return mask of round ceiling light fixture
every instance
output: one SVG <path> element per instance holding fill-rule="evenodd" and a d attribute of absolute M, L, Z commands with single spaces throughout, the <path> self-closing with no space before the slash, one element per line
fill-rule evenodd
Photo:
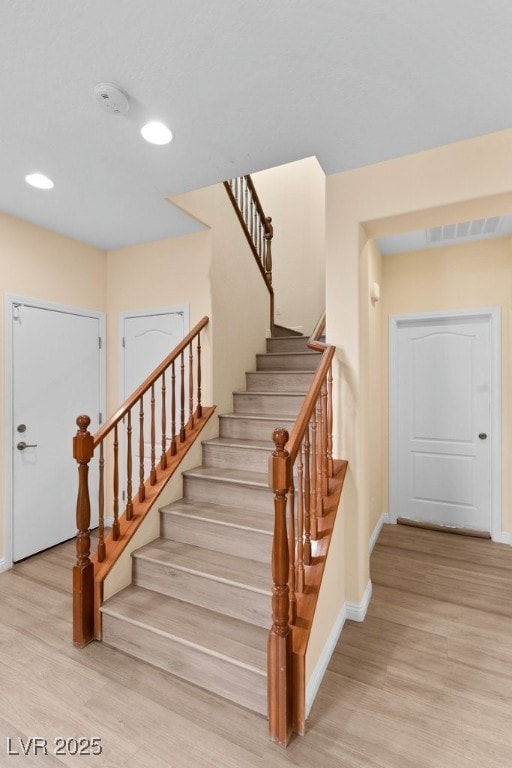
<path fill-rule="evenodd" d="M 170 129 L 162 123 L 157 121 L 151 121 L 144 125 L 141 130 L 141 134 L 145 140 L 152 144 L 163 145 L 170 143 L 173 139 L 173 135 Z"/>
<path fill-rule="evenodd" d="M 38 189 L 47 190 L 54 188 L 54 182 L 50 178 L 45 175 L 41 173 L 33 173 L 25 176 L 25 181 L 30 185 Z"/>

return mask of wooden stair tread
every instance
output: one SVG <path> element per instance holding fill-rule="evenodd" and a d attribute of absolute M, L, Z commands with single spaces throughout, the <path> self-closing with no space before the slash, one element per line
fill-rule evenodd
<path fill-rule="evenodd" d="M 249 448 L 262 451 L 271 452 L 274 448 L 274 443 L 270 440 L 260 440 L 245 438 L 216 437 L 203 442 L 202 444 L 215 445 L 238 448 Z"/>
<path fill-rule="evenodd" d="M 305 390 L 287 391 L 265 390 L 238 390 L 233 392 L 234 395 L 245 395 L 251 398 L 257 396 L 270 396 L 274 397 L 285 398 L 291 396 L 300 396 L 304 398 L 308 391 L 307 389 Z"/>
<path fill-rule="evenodd" d="M 268 474 L 264 472 L 257 472 L 246 470 L 228 469 L 200 466 L 183 472 L 184 477 L 194 478 L 248 486 L 258 488 L 264 488 L 270 490 L 268 483 Z"/>
<path fill-rule="evenodd" d="M 288 422 L 292 425 L 296 422 L 296 416 L 290 415 L 281 416 L 277 417 L 272 415 L 259 414 L 231 413 L 219 414 L 219 419 L 226 419 L 249 420 L 255 422 L 271 421 Z"/>
<path fill-rule="evenodd" d="M 295 340 L 296 339 L 302 339 L 306 342 L 309 341 L 309 337 L 304 335 L 299 332 L 293 331 L 293 334 L 279 335 L 274 335 L 270 337 L 272 340 L 281 341 L 289 339 Z"/>
<path fill-rule="evenodd" d="M 256 357 L 267 357 L 271 358 L 274 357 L 278 357 L 295 356 L 293 357 L 302 356 L 321 356 L 321 353 L 319 351 L 311 350 L 306 350 L 304 351 L 288 351 L 290 352 L 283 351 L 258 353 Z"/>
<path fill-rule="evenodd" d="M 246 372 L 253 376 L 261 376 L 270 374 L 287 375 L 294 376 L 298 374 L 305 374 L 310 375 L 315 372 L 307 369 L 269 369 Z M 261 353 L 267 355 L 274 355 L 281 356 L 284 354 L 296 355 L 301 353 L 294 352 L 290 353 L 284 353 L 278 352 L 276 353 Z"/>
<path fill-rule="evenodd" d="M 301 332 L 291 328 L 274 323 L 274 333 L 276 330 L 281 334 L 278 336 L 272 336 L 271 338 L 295 338 L 299 337 L 306 338 Z"/>
<path fill-rule="evenodd" d="M 169 539 L 160 538 L 134 552 L 133 556 L 140 560 L 149 560 L 163 566 L 183 570 L 215 580 L 245 588 L 251 591 L 271 595 L 271 572 L 268 564 L 179 542 Z"/>
<path fill-rule="evenodd" d="M 271 515 L 262 515 L 256 512 L 214 503 L 198 502 L 185 498 L 162 507 L 160 512 L 168 514 L 216 523 L 229 527 L 240 528 L 261 533 L 272 535 L 273 531 L 273 521 Z"/>
<path fill-rule="evenodd" d="M 268 631 L 262 628 L 234 618 L 192 604 L 186 603 L 134 585 L 130 585 L 104 603 L 101 610 L 105 614 L 148 629 L 154 632 L 177 640 L 206 654 L 219 657 L 249 669 L 266 677 L 266 647 Z"/>

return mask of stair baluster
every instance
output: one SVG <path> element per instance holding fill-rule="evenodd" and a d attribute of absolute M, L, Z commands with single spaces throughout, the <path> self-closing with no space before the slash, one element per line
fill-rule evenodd
<path fill-rule="evenodd" d="M 125 515 L 127 520 L 129 521 L 133 519 L 133 502 L 132 497 L 133 493 L 132 480 L 133 469 L 132 446 L 132 431 L 131 410 L 129 410 L 127 414 L 127 446 L 126 455 L 127 459 L 126 463 L 127 471 L 127 503 Z M 102 442 L 100 446 L 104 446 Z"/>
<path fill-rule="evenodd" d="M 104 467 L 105 463 L 104 456 L 104 447 L 102 442 L 100 447 L 99 470 L 98 512 L 99 510 L 98 529 L 98 547 L 97 552 L 98 562 L 103 562 L 106 554 L 106 548 L 104 534 Z"/>
<path fill-rule="evenodd" d="M 167 400 L 166 395 L 166 389 L 165 372 L 161 378 L 161 448 L 160 469 L 165 470 L 167 466 L 167 447 L 166 430 L 167 426 L 166 405 Z"/>
<path fill-rule="evenodd" d="M 316 504 L 316 520 L 323 515 L 323 462 L 324 454 L 323 447 L 324 439 L 322 399 L 320 395 L 317 401 L 316 408 L 317 440 L 317 445 L 316 470 L 317 474 L 316 483 L 316 493 L 317 497 Z"/>
<path fill-rule="evenodd" d="M 333 405 L 332 401 L 333 383 L 332 362 L 329 371 L 327 381 L 327 433 L 328 437 L 327 446 L 327 474 L 328 478 L 333 478 Z"/>
<path fill-rule="evenodd" d="M 189 346 L 189 395 L 188 399 L 189 411 L 189 425 L 193 430 L 194 424 L 194 392 L 193 369 L 193 349 L 192 342 Z"/>
<path fill-rule="evenodd" d="M 289 576 L 288 580 L 289 592 L 289 621 L 290 625 L 295 624 L 296 618 L 296 565 L 295 550 L 296 546 L 295 525 L 295 490 L 292 477 L 292 483 L 288 492 L 288 509 L 289 513 L 288 532 L 289 562 Z"/>
<path fill-rule="evenodd" d="M 151 387 L 150 408 L 150 484 L 155 486 L 156 480 L 156 435 L 155 412 L 155 388 L 153 383 Z"/>
<path fill-rule="evenodd" d="M 316 407 L 313 407 L 313 411 L 311 417 L 311 470 L 310 474 L 311 480 L 311 491 L 310 524 L 311 539 L 316 540 L 318 536 L 317 511 L 318 498 L 317 491 L 318 472 L 317 467 L 318 452 L 317 447 L 317 422 Z"/>
<path fill-rule="evenodd" d="M 113 477 L 113 519 L 112 532 L 114 541 L 118 540 L 120 535 L 119 520 L 119 469 L 118 454 L 119 450 L 118 431 L 118 426 L 116 425 L 114 429 L 114 442 L 113 446 L 114 454 Z"/>
<path fill-rule="evenodd" d="M 144 481 L 145 477 L 144 466 L 144 410 L 143 395 L 139 399 L 139 482 L 138 497 L 140 503 L 145 500 L 145 488 Z"/>
<path fill-rule="evenodd" d="M 311 519 L 310 515 L 311 503 L 310 459 L 310 425 L 307 424 L 304 439 L 304 565 L 310 565 L 311 561 Z"/>
<path fill-rule="evenodd" d="M 297 554 L 296 571 L 296 590 L 300 593 L 304 592 L 305 581 L 304 558 L 304 542 L 305 538 L 304 527 L 304 492 L 303 469 L 303 449 L 301 445 L 298 455 L 297 464 L 297 524 L 296 547 Z M 291 623 L 295 623 L 296 613 L 294 619 Z"/>
<path fill-rule="evenodd" d="M 180 359 L 180 442 L 184 442 L 185 438 L 185 375 L 184 352 L 182 352 Z"/>
<path fill-rule="evenodd" d="M 201 368 L 201 346 L 200 335 L 198 332 L 197 339 L 197 398 L 196 417 L 201 419 L 202 413 L 202 409 L 201 398 L 202 394 L 201 387 L 201 379 L 202 375 Z"/>
<path fill-rule="evenodd" d="M 176 384 L 175 361 L 172 362 L 171 387 L 172 392 L 171 397 L 171 416 L 172 420 L 171 443 L 171 456 L 176 455 L 177 446 L 176 439 Z"/>

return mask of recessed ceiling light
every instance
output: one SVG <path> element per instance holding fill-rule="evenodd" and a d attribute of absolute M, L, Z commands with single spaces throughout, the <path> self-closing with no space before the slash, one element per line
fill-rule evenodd
<path fill-rule="evenodd" d="M 161 122 L 151 121 L 144 125 L 141 130 L 141 133 L 144 139 L 149 142 L 158 145 L 164 145 L 172 141 L 173 135 L 169 128 Z"/>
<path fill-rule="evenodd" d="M 54 187 L 54 182 L 49 178 L 43 174 L 39 173 L 33 173 L 25 176 L 25 181 L 30 185 L 36 188 L 46 190 L 50 189 Z"/>

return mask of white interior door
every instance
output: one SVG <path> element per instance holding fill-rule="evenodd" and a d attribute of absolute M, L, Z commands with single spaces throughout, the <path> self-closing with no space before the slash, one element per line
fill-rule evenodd
<path fill-rule="evenodd" d="M 133 392 L 176 346 L 189 331 L 188 306 L 173 307 L 123 314 L 121 325 L 123 354 L 122 393 L 123 400 L 130 396 Z M 150 393 L 144 397 L 144 476 L 148 477 L 150 466 L 150 407 Z M 159 390 L 155 395 L 155 419 L 157 436 L 161 436 L 161 394 Z M 133 442 L 134 461 L 138 462 L 138 438 Z M 176 367 L 176 385 L 178 394 L 180 383 L 180 369 Z M 170 437 L 170 428 L 167 428 L 167 448 Z M 167 418 L 170 419 L 169 405 L 167 405 Z M 162 445 L 157 444 L 157 457 Z M 188 371 L 188 360 L 185 355 L 185 364 Z M 167 396 L 170 400 L 170 391 Z"/>
<path fill-rule="evenodd" d="M 82 412 L 91 416 L 91 433 L 98 429 L 101 406 L 100 317 L 20 303 L 12 303 L 12 445 L 13 509 L 12 524 L 13 560 L 17 561 L 76 535 L 77 470 L 72 455 L 72 437 L 76 430 L 75 420 Z"/>
<path fill-rule="evenodd" d="M 394 407 L 391 412 L 390 432 L 395 436 L 392 505 L 392 515 L 430 524 L 491 532 L 492 443 L 499 435 L 493 435 L 491 410 L 492 370 L 491 326 L 489 316 L 477 315 L 418 319 L 400 322 L 397 326 L 391 357 Z"/>

